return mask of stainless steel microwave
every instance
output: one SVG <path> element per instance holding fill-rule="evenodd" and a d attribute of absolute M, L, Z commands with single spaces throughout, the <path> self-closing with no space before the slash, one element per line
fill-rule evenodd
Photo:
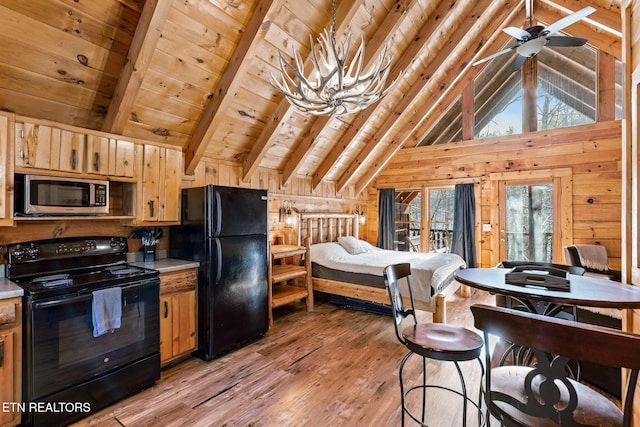
<path fill-rule="evenodd" d="M 94 215 L 107 214 L 109 210 L 109 181 L 101 180 L 26 174 L 16 174 L 14 188 L 15 192 L 14 207 L 16 216 L 79 215 Z"/>

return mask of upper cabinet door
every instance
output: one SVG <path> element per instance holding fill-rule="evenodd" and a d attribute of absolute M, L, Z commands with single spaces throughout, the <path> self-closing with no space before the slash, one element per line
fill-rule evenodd
<path fill-rule="evenodd" d="M 95 174 L 119 177 L 126 177 L 131 178 L 135 176 L 135 154 L 133 142 L 106 137 L 88 134 L 86 138 L 86 153 L 85 172 L 91 174 Z"/>
<path fill-rule="evenodd" d="M 110 138 L 101 136 L 92 135 L 88 134 L 86 138 L 86 152 L 87 156 L 85 164 L 85 172 L 93 174 L 108 175 L 109 171 Z"/>
<path fill-rule="evenodd" d="M 60 134 L 59 130 L 48 126 L 34 124 L 23 122 L 16 122 L 15 127 L 15 166 L 29 168 L 51 169 L 52 144 L 59 145 L 59 140 Z"/>
<path fill-rule="evenodd" d="M 179 220 L 182 151 L 150 145 L 145 145 L 142 179 L 142 195 L 140 203 L 139 219 L 143 221 L 154 221 L 175 222 Z"/>
<path fill-rule="evenodd" d="M 51 167 L 54 169 L 67 172 L 83 173 L 84 169 L 85 141 L 85 134 L 64 130 L 60 130 L 60 142 L 59 151 L 60 155 L 58 160 L 60 162 L 58 167 Z M 54 156 L 52 159 L 52 166 L 56 160 Z"/>
<path fill-rule="evenodd" d="M 136 173 L 135 162 L 135 144 L 132 142 L 123 140 L 109 139 L 109 175 L 121 177 L 134 177 Z"/>
<path fill-rule="evenodd" d="M 24 122 L 16 122 L 15 129 L 15 167 L 34 168 L 79 173 L 84 173 L 85 135 L 80 133 L 43 125 Z"/>

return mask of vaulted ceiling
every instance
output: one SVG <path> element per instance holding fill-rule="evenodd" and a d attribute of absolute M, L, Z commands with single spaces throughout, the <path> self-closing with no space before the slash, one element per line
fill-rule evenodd
<path fill-rule="evenodd" d="M 317 117 L 297 112 L 269 83 L 270 74 L 277 73 L 279 49 L 287 57 L 294 48 L 307 58 L 311 42 L 331 23 L 331 0 L 0 0 L 0 110 L 182 147 L 185 154 L 185 171 L 190 174 L 203 157 L 242 163 L 243 179 L 248 180 L 260 167 L 280 171 L 284 187 L 296 176 L 309 176 L 315 188 L 323 182 L 335 183 L 338 192 L 350 185 L 358 192 L 365 188 L 399 148 L 420 144 L 482 68 L 470 65 L 478 59 L 496 52 L 512 39 L 500 30 L 508 25 L 528 28 L 525 0 L 337 0 L 337 35 L 350 31 L 366 39 L 366 62 L 379 55 L 386 42 L 393 57 L 390 80 L 398 79 L 390 93 L 377 104 L 357 114 L 334 117 Z M 545 26 L 587 5 L 595 6 L 597 12 L 564 30 L 569 35 L 588 38 L 590 46 L 621 58 L 620 0 L 533 0 L 533 19 Z"/>

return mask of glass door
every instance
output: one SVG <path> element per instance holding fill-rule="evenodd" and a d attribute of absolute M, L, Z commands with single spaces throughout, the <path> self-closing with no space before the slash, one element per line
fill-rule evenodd
<path fill-rule="evenodd" d="M 502 233 L 501 246 L 502 260 L 552 262 L 554 255 L 554 247 L 553 242 L 555 222 L 554 217 L 554 195 L 552 182 L 518 182 L 514 183 L 506 182 L 501 196 L 502 204 L 501 215 Z"/>

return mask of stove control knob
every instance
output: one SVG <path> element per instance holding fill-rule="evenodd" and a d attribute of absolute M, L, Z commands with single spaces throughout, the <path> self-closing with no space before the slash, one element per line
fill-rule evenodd
<path fill-rule="evenodd" d="M 11 251 L 11 256 L 19 260 L 22 259 L 25 254 L 25 250 L 20 247 L 20 245 L 18 245 L 13 249 Z"/>
<path fill-rule="evenodd" d="M 29 256 L 31 258 L 36 258 L 37 256 L 40 252 L 40 248 L 36 246 L 32 243 L 25 251 L 28 257 Z"/>

